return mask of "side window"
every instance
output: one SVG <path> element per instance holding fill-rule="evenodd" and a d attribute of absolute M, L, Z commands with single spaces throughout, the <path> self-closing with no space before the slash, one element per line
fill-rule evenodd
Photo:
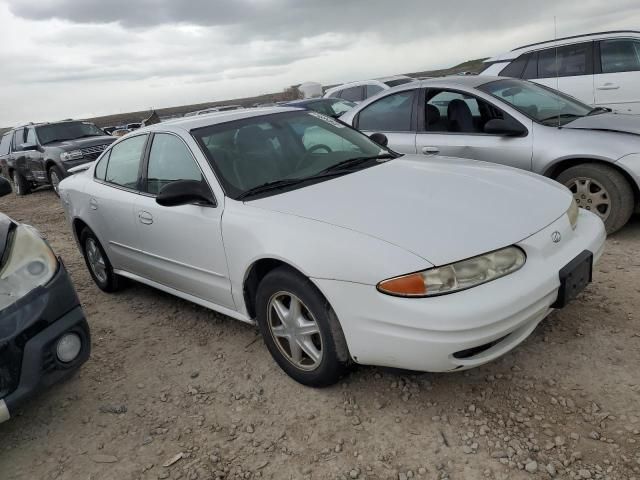
<path fill-rule="evenodd" d="M 147 137 L 147 135 L 140 135 L 127 139 L 112 147 L 109 159 L 105 178 L 107 182 L 128 188 L 134 189 L 137 187 L 139 168 Z"/>
<path fill-rule="evenodd" d="M 37 140 L 36 138 L 35 129 L 33 128 L 29 128 L 27 131 L 26 143 L 31 144 L 37 144 Z"/>
<path fill-rule="evenodd" d="M 378 85 L 367 85 L 365 86 L 366 90 L 366 98 L 368 98 L 375 95 L 383 90 L 383 87 L 382 87 Z"/>
<path fill-rule="evenodd" d="M 499 74 L 501 76 L 516 78 L 521 78 L 523 72 L 527 63 L 529 55 L 527 54 L 522 54 L 514 60 L 502 70 Z"/>
<path fill-rule="evenodd" d="M 181 139 L 173 135 L 167 134 L 155 134 L 149 156 L 147 175 L 147 179 L 146 192 L 153 194 L 158 194 L 162 187 L 174 181 L 181 180 L 186 180 L 205 181 L 198 166 L 190 151 Z"/>
<path fill-rule="evenodd" d="M 363 86 L 358 86 L 356 87 L 352 87 L 344 89 L 341 94 L 340 98 L 351 101 L 358 102 L 363 100 Z"/>
<path fill-rule="evenodd" d="M 593 73 L 593 46 L 592 42 L 588 42 L 579 44 L 547 49 L 539 52 L 538 71 L 538 77 L 543 78 L 588 75 Z"/>
<path fill-rule="evenodd" d="M 94 177 L 101 180 L 105 180 L 106 172 L 109 159 L 111 151 L 109 151 L 102 157 L 96 166 L 94 173 Z"/>
<path fill-rule="evenodd" d="M 19 128 L 21 129 L 15 130 L 13 138 L 13 148 L 16 152 L 18 149 L 19 145 L 25 143 L 25 129 L 23 128 Z"/>
<path fill-rule="evenodd" d="M 538 74 L 538 54 L 539 53 L 535 52 L 529 55 L 528 60 L 521 78 L 526 79 L 533 79 L 537 78 Z"/>
<path fill-rule="evenodd" d="M 412 110 L 415 93 L 414 89 L 390 95 L 383 98 L 375 102 L 368 106 L 359 113 L 358 120 L 358 128 L 361 130 L 381 132 L 405 132 L 411 130 Z"/>
<path fill-rule="evenodd" d="M 7 133 L 2 136 L 2 138 L 0 142 L 0 156 L 6 155 L 9 153 L 10 149 L 11 139 L 12 137 L 10 133 Z"/>
<path fill-rule="evenodd" d="M 602 73 L 608 73 L 640 71 L 640 41 L 636 41 L 627 39 L 621 39 L 619 40 L 608 40 L 600 42 L 600 46 L 602 69 Z"/>
<path fill-rule="evenodd" d="M 505 117 L 502 112 L 483 100 L 459 92 L 443 90 L 428 91 L 425 112 L 425 128 L 426 132 L 453 133 L 483 133 L 485 124 L 492 119 Z"/>

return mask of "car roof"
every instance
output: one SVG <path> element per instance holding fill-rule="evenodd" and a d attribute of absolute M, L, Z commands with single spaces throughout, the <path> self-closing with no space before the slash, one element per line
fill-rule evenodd
<path fill-rule="evenodd" d="M 577 43 L 584 41 L 592 41 L 613 38 L 624 38 L 633 37 L 640 38 L 640 31 L 630 30 L 617 30 L 613 31 L 597 32 L 586 34 L 570 36 L 541 42 L 534 43 L 518 47 L 510 51 L 485 60 L 484 63 L 493 63 L 512 60 L 525 53 L 551 47 Z"/>
<path fill-rule="evenodd" d="M 299 108 L 282 106 L 276 107 L 266 107 L 250 108 L 210 113 L 196 116 L 179 118 L 141 128 L 135 132 L 141 132 L 161 130 L 166 130 L 168 126 L 170 129 L 191 131 L 195 129 L 243 119 L 261 116 L 292 111 L 302 111 Z"/>

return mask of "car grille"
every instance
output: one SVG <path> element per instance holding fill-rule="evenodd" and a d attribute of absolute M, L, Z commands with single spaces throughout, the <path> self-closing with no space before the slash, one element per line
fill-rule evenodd
<path fill-rule="evenodd" d="M 84 159 L 93 160 L 97 159 L 100 155 L 110 144 L 100 144 L 102 145 L 97 145 L 89 147 L 83 148 L 81 150 Z"/>
<path fill-rule="evenodd" d="M 3 398 L 16 389 L 19 381 L 22 358 L 22 350 L 13 345 L 5 345 L 0 348 L 0 398 Z"/>

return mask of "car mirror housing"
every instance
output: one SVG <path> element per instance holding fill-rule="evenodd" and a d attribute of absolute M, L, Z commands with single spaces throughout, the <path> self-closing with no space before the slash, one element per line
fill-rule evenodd
<path fill-rule="evenodd" d="M 0 197 L 6 196 L 12 192 L 12 188 L 10 183 L 6 178 L 2 177 L 0 177 Z"/>
<path fill-rule="evenodd" d="M 161 189 L 156 198 L 156 203 L 163 206 L 170 207 L 196 203 L 202 203 L 214 206 L 216 205 L 215 199 L 206 184 L 202 181 L 188 180 L 180 180 L 169 183 Z"/>
<path fill-rule="evenodd" d="M 387 147 L 388 145 L 388 140 L 387 136 L 381 133 L 375 133 L 369 136 L 369 138 L 374 142 L 383 147 Z"/>
<path fill-rule="evenodd" d="M 493 134 L 505 136 L 523 136 L 527 134 L 527 130 L 521 125 L 515 122 L 501 119 L 492 119 L 487 122 L 484 127 L 484 132 L 488 134 Z"/>
<path fill-rule="evenodd" d="M 32 151 L 37 150 L 38 147 L 37 144 L 33 143 L 22 143 L 24 144 L 20 144 L 19 147 L 20 151 Z"/>

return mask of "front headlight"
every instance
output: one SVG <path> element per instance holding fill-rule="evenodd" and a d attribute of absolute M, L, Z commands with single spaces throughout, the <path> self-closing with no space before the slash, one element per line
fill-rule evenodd
<path fill-rule="evenodd" d="M 575 199 L 572 199 L 572 203 L 567 211 L 567 213 L 572 229 L 576 229 L 579 213 L 579 208 Z"/>
<path fill-rule="evenodd" d="M 525 253 L 518 247 L 513 246 L 503 249 L 444 266 L 430 269 L 424 271 L 384 280 L 376 286 L 379 291 L 386 294 L 407 297 L 424 297 L 440 295 L 468 289 L 499 278 L 519 270 L 524 264 L 526 260 Z"/>
<path fill-rule="evenodd" d="M 64 152 L 60 154 L 60 159 L 63 161 L 77 160 L 83 157 L 83 154 L 81 150 L 72 150 L 74 151 Z"/>
<path fill-rule="evenodd" d="M 33 227 L 19 224 L 11 233 L 12 237 L 8 246 L 9 253 L 5 264 L 0 272 L 0 310 L 10 305 L 37 287 L 46 284 L 55 274 L 58 267 L 58 262 L 52 250 Z"/>

